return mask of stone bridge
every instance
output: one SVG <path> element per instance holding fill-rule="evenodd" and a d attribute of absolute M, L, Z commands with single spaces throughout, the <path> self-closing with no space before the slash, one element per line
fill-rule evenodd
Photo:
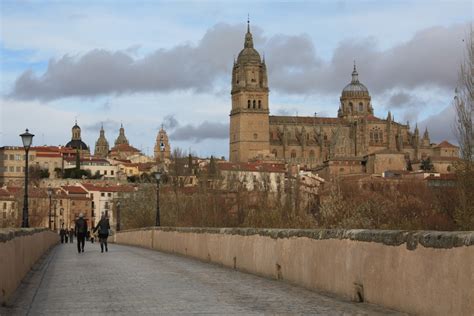
<path fill-rule="evenodd" d="M 288 230 L 177 228 L 149 228 L 122 232 L 114 236 L 115 242 L 109 246 L 109 252 L 101 253 L 98 243 L 87 243 L 84 253 L 78 254 L 74 244 L 58 244 L 58 237 L 52 232 L 42 229 L 0 231 L 0 280 L 1 300 L 0 315 L 127 314 L 220 314 L 248 315 L 271 314 L 376 315 L 412 313 L 426 315 L 474 315 L 474 232 L 424 232 L 345 230 Z"/>

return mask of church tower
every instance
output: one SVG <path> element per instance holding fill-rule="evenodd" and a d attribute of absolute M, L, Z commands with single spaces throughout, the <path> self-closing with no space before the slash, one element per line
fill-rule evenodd
<path fill-rule="evenodd" d="M 160 161 L 161 162 L 166 159 L 170 159 L 170 155 L 171 151 L 170 150 L 169 139 L 166 132 L 162 126 L 156 138 L 156 142 L 154 148 L 154 156 L 156 161 Z"/>
<path fill-rule="evenodd" d="M 230 115 L 230 147 L 229 160 L 232 162 L 246 162 L 259 154 L 269 154 L 270 150 L 269 141 L 269 111 L 268 98 L 269 92 L 266 65 L 264 60 L 261 59 L 259 54 L 254 48 L 252 33 L 250 31 L 249 21 L 247 21 L 247 32 L 245 36 L 244 48 L 238 55 L 237 61 L 234 61 L 232 76 L 232 88 L 231 92 L 232 100 L 232 109 Z"/>
<path fill-rule="evenodd" d="M 106 158 L 108 154 L 109 150 L 109 145 L 107 140 L 105 137 L 105 132 L 102 124 L 100 131 L 100 135 L 97 141 L 96 140 L 94 155 L 101 158 Z"/>
<path fill-rule="evenodd" d="M 115 141 L 115 146 L 122 144 L 129 144 L 128 139 L 126 138 L 123 126 L 123 124 L 122 123 L 119 131 L 119 135 Z"/>

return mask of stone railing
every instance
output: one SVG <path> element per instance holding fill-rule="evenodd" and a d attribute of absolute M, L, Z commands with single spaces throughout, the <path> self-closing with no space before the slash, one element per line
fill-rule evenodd
<path fill-rule="evenodd" d="M 0 304 L 6 304 L 22 280 L 30 270 L 37 260 L 50 248 L 59 242 L 59 238 L 57 234 L 45 228 L 29 228 L 25 229 L 0 229 Z"/>
<path fill-rule="evenodd" d="M 332 293 L 351 300 L 368 302 L 409 313 L 425 315 L 474 315 L 474 232 L 391 231 L 369 230 L 325 230 L 213 228 L 177 228 L 164 227 L 123 231 L 115 234 L 116 243 L 142 247 L 179 254 L 222 265 L 226 267 L 285 281 L 314 290 Z"/>

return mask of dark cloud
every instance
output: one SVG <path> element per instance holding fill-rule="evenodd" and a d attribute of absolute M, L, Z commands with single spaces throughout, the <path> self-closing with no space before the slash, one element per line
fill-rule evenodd
<path fill-rule="evenodd" d="M 174 115 L 168 115 L 166 116 L 165 116 L 162 122 L 163 128 L 169 131 L 179 126 L 179 122 L 176 120 Z"/>
<path fill-rule="evenodd" d="M 455 111 L 453 106 L 449 105 L 440 112 L 440 113 L 430 116 L 426 119 L 420 122 L 418 125 L 420 131 L 422 134 L 427 126 L 429 132 L 431 141 L 434 142 L 440 142 L 444 140 L 447 140 L 453 144 L 457 144 L 457 142 L 454 131 L 455 117 Z"/>
<path fill-rule="evenodd" d="M 420 31 L 406 42 L 384 50 L 379 50 L 375 38 L 344 40 L 335 50 L 331 59 L 326 62 L 320 58 L 311 39 L 305 35 L 279 35 L 264 37 L 258 27 L 252 27 L 256 49 L 265 54 L 269 72 L 270 87 L 274 91 L 292 94 L 339 93 L 350 80 L 353 59 L 357 60 L 360 80 L 374 93 L 380 93 L 395 88 L 410 89 L 432 85 L 450 89 L 454 88 L 463 47 L 461 41 L 468 26 L 459 24 L 449 27 L 434 27 Z M 81 56 L 64 56 L 50 61 L 46 72 L 39 76 L 29 69 L 17 78 L 11 96 L 20 99 L 36 99 L 49 100 L 73 96 L 90 96 L 142 92 L 167 92 L 179 90 L 192 90 L 198 92 L 218 92 L 217 81 L 227 78 L 230 82 L 232 59 L 242 49 L 245 26 L 239 25 L 218 24 L 208 30 L 197 45 L 183 44 L 170 49 L 160 49 L 141 58 L 133 58 L 133 50 L 119 51 L 93 50 Z"/>
<path fill-rule="evenodd" d="M 177 128 L 170 136 L 171 140 L 182 141 L 189 140 L 193 141 L 197 143 L 203 140 L 208 139 L 227 139 L 229 132 L 229 125 L 226 123 L 212 122 L 204 121 L 204 122 L 196 126 L 189 124 Z"/>
<path fill-rule="evenodd" d="M 409 106 L 415 101 L 413 96 L 407 93 L 403 92 L 398 92 L 396 93 L 391 95 L 388 101 L 387 107 L 392 108 L 401 108 Z"/>
<path fill-rule="evenodd" d="M 95 132 L 99 133 L 101 127 L 103 124 L 104 130 L 118 130 L 120 126 L 120 122 L 108 119 L 104 121 L 97 121 L 97 122 L 85 125 L 81 128 L 87 131 Z"/>

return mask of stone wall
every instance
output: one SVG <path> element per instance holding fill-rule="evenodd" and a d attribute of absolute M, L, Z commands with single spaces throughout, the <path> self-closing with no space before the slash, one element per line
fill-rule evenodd
<path fill-rule="evenodd" d="M 0 304 L 6 304 L 15 290 L 34 264 L 46 251 L 59 242 L 59 236 L 55 233 L 49 230 L 42 228 L 30 228 L 26 229 L 0 229 Z"/>
<path fill-rule="evenodd" d="M 368 302 L 410 313 L 424 315 L 474 315 L 474 232 L 455 232 L 348 230 L 310 230 L 181 228 L 162 227 L 125 231 L 116 234 L 115 239 L 117 243 L 143 247 L 188 256 L 239 270 L 285 281 L 311 289 L 332 293 L 351 300 Z"/>

